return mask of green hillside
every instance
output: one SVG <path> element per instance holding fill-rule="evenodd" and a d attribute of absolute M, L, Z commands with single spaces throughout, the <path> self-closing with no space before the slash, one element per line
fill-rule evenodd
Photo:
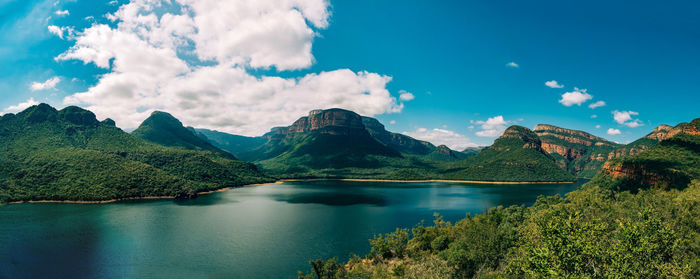
<path fill-rule="evenodd" d="M 206 140 L 196 135 L 193 131 L 184 127 L 180 121 L 168 113 L 165 112 L 155 111 L 135 130 L 131 134 L 150 142 L 169 147 L 191 150 L 207 151 L 226 158 L 234 160 L 236 159 L 232 154 L 216 147 Z"/>
<path fill-rule="evenodd" d="M 258 171 L 254 165 L 217 156 L 209 152 L 195 151 L 169 148 L 153 144 L 131 135 L 114 126 L 114 122 L 110 120 L 98 122 L 93 113 L 77 107 L 68 107 L 59 111 L 45 104 L 39 104 L 17 114 L 8 114 L 0 117 L 0 200 L 5 202 L 33 200 L 85 200 L 89 201 L 148 196 L 169 196 L 190 197 L 201 191 L 246 184 L 271 181 Z"/>
<path fill-rule="evenodd" d="M 657 145 L 637 155 L 613 159 L 607 162 L 600 175 L 597 176 L 592 180 L 603 187 L 618 190 L 625 190 L 655 187 L 683 189 L 693 178 L 700 177 L 700 117 L 688 123 L 681 123 L 671 131 L 674 135 L 662 141 Z"/>
<path fill-rule="evenodd" d="M 310 261 L 310 273 L 299 272 L 299 278 L 576 278 L 700 278 L 700 153 L 700 118 L 678 126 L 658 145 L 639 154 L 610 161 L 598 176 L 580 188 L 562 197 L 558 195 L 538 198 L 534 205 L 528 207 L 518 206 L 492 208 L 485 213 L 467 217 L 453 224 L 437 216 L 431 227 L 422 223 L 411 229 L 401 228 L 392 233 L 377 235 L 369 241 L 371 252 L 363 256 L 354 256 L 347 262 L 340 262 L 336 259 L 320 259 Z M 510 140 L 505 146 L 516 147 L 519 143 Z M 614 177 L 616 172 L 626 175 Z"/>
<path fill-rule="evenodd" d="M 235 135 L 217 131 L 205 129 L 194 129 L 197 135 L 201 138 L 207 140 L 213 145 L 234 155 L 244 160 L 247 160 L 247 158 L 240 157 L 240 154 L 251 151 L 267 142 L 267 139 L 262 137 L 250 137 Z"/>
<path fill-rule="evenodd" d="M 510 126 L 503 135 L 495 141 L 493 145 L 483 150 L 476 155 L 463 161 L 443 164 L 446 169 L 443 173 L 444 177 L 448 179 L 478 180 L 487 181 L 575 181 L 574 176 L 559 167 L 551 156 L 542 150 L 540 138 L 529 129 L 519 126 Z"/>

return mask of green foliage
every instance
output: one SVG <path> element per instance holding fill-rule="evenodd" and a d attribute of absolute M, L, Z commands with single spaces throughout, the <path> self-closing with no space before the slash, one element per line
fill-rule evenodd
<path fill-rule="evenodd" d="M 155 111 L 135 130 L 131 134 L 137 137 L 153 143 L 169 147 L 178 148 L 188 150 L 194 150 L 207 151 L 219 156 L 234 160 L 236 159 L 233 155 L 214 146 L 206 140 L 198 136 L 191 130 L 184 127 L 180 121 L 169 114 L 164 112 Z"/>
<path fill-rule="evenodd" d="M 150 196 L 168 196 L 191 197 L 198 192 L 230 186 L 267 182 L 271 180 L 260 173 L 254 165 L 218 156 L 210 152 L 173 149 L 149 143 L 126 133 L 107 122 L 98 122 L 92 113 L 76 107 L 70 107 L 57 111 L 48 105 L 42 104 L 28 109 L 16 115 L 6 115 L 0 118 L 0 202 L 35 200 L 80 200 L 91 201 Z"/>

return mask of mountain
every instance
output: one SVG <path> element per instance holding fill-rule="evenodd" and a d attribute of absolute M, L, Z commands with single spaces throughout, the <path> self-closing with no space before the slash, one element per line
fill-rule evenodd
<path fill-rule="evenodd" d="M 463 160 L 475 155 L 473 154 L 468 154 L 452 150 L 445 145 L 440 145 L 434 149 L 431 153 L 427 154 L 424 158 L 431 160 L 438 161 L 447 161 L 447 162 Z"/>
<path fill-rule="evenodd" d="M 688 123 L 682 123 L 670 129 L 666 127 L 658 128 L 650 134 L 650 138 L 656 140 L 661 139 L 660 143 L 638 154 L 608 160 L 604 165 L 600 174 L 595 177 L 592 182 L 611 189 L 620 190 L 630 190 L 635 191 L 641 188 L 657 187 L 666 188 L 685 188 L 691 180 L 700 178 L 700 117 Z"/>
<path fill-rule="evenodd" d="M 248 160 L 249 158 L 240 157 L 241 153 L 249 152 L 259 147 L 267 142 L 267 139 L 263 137 L 249 137 L 230 134 L 213 130 L 203 129 L 193 129 L 196 135 L 203 139 L 208 141 L 215 146 L 232 154 L 244 160 Z"/>
<path fill-rule="evenodd" d="M 131 133 L 132 135 L 153 143 L 169 147 L 191 150 L 207 151 L 232 160 L 237 159 L 232 154 L 216 147 L 207 140 L 196 135 L 192 130 L 185 128 L 180 121 L 168 113 L 159 111 L 154 111 L 138 128 Z"/>
<path fill-rule="evenodd" d="M 618 144 L 582 131 L 567 129 L 545 124 L 540 124 L 535 127 L 534 132 L 541 138 L 543 149 L 552 156 L 560 167 L 580 177 L 592 177 L 600 168 L 607 159 L 608 154 L 623 145 Z"/>
<path fill-rule="evenodd" d="M 438 149 L 434 145 L 426 141 L 417 140 L 409 136 L 397 133 L 390 132 L 386 130 L 384 125 L 380 123 L 377 119 L 363 116 L 362 119 L 362 123 L 370 134 L 378 141 L 389 147 L 402 153 L 416 155 L 428 155 Z"/>
<path fill-rule="evenodd" d="M 605 162 L 610 159 L 637 154 L 659 143 L 659 142 L 671 127 L 666 125 L 662 125 L 658 127 L 648 135 L 627 145 L 618 144 L 582 131 L 567 129 L 545 124 L 540 124 L 535 127 L 535 133 L 542 139 L 542 148 L 554 158 L 559 166 L 577 176 L 590 178 L 596 175 L 600 170 Z"/>
<path fill-rule="evenodd" d="M 254 165 L 221 157 L 209 151 L 196 151 L 171 148 L 151 143 L 127 133 L 114 126 L 114 122 L 110 120 L 99 122 L 92 112 L 73 106 L 58 110 L 46 104 L 40 104 L 29 108 L 17 114 L 6 114 L 0 118 L 0 201 L 55 200 L 72 200 L 91 201 L 150 196 L 165 196 L 188 197 L 195 196 L 198 192 L 232 186 L 271 181 L 266 176 L 262 175 Z"/>
<path fill-rule="evenodd" d="M 471 180 L 498 181 L 575 181 L 574 176 L 558 166 L 553 158 L 544 150 L 542 141 L 537 134 L 525 127 L 514 125 L 505 130 L 504 134 L 495 140 L 494 144 L 472 157 L 460 162 L 451 164 L 445 172 L 446 178 Z"/>
<path fill-rule="evenodd" d="M 351 111 L 341 109 L 313 110 L 307 116 L 301 117 L 290 126 L 282 128 L 276 128 L 264 135 L 269 141 L 250 153 L 257 153 L 261 165 L 276 174 L 286 176 L 293 175 L 309 174 L 321 169 L 334 169 L 353 168 L 370 169 L 385 166 L 380 159 L 402 158 L 401 153 L 384 145 L 371 136 L 363 125 L 361 116 Z M 241 156 L 251 156 L 245 154 Z"/>
<path fill-rule="evenodd" d="M 469 147 L 461 151 L 461 153 L 465 154 L 468 157 L 474 156 L 480 152 L 484 149 L 488 147 L 486 146 L 479 146 L 477 147 Z"/>

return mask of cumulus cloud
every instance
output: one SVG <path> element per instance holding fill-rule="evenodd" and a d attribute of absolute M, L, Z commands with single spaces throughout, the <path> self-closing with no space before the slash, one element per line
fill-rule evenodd
<path fill-rule="evenodd" d="M 594 114 L 589 117 L 593 119 L 594 119 L 598 117 L 596 114 Z"/>
<path fill-rule="evenodd" d="M 596 125 L 595 128 L 598 129 L 602 126 L 600 125 Z"/>
<path fill-rule="evenodd" d="M 574 91 L 563 93 L 559 102 L 565 106 L 571 106 L 576 105 L 580 106 L 580 105 L 593 98 L 593 96 L 587 93 L 587 89 L 583 89 L 575 88 Z"/>
<path fill-rule="evenodd" d="M 497 116 L 486 119 L 486 121 L 473 121 L 473 124 L 480 125 L 482 130 L 475 133 L 478 137 L 498 137 L 504 132 L 508 125 L 509 121 L 504 120 L 503 116 Z"/>
<path fill-rule="evenodd" d="M 55 12 L 56 15 L 61 16 L 66 16 L 70 14 L 68 10 L 59 10 Z"/>
<path fill-rule="evenodd" d="M 16 105 L 7 107 L 3 110 L 3 114 L 8 113 L 16 113 L 24 110 L 34 105 L 38 105 L 39 103 L 32 97 L 27 100 Z"/>
<path fill-rule="evenodd" d="M 609 128 L 607 131 L 607 134 L 610 135 L 617 135 L 621 134 L 621 131 L 618 129 Z"/>
<path fill-rule="evenodd" d="M 410 101 L 414 99 L 415 98 L 414 94 L 411 93 L 404 90 L 400 90 L 399 92 L 400 96 L 399 99 L 402 101 Z"/>
<path fill-rule="evenodd" d="M 403 132 L 403 134 L 410 136 L 414 138 L 427 141 L 432 143 L 436 145 L 446 145 L 451 149 L 460 151 L 465 149 L 468 147 L 476 147 L 477 145 L 471 142 L 469 138 L 456 132 L 450 130 L 444 129 L 435 128 L 433 129 L 419 128 L 412 132 Z"/>
<path fill-rule="evenodd" d="M 56 85 L 60 82 L 61 78 L 56 76 L 49 79 L 43 82 L 32 82 L 30 86 L 31 91 L 38 91 L 52 89 L 56 89 Z"/>
<path fill-rule="evenodd" d="M 397 124 L 396 123 L 396 121 L 394 120 L 392 120 L 388 123 L 391 125 Z"/>
<path fill-rule="evenodd" d="M 565 86 L 561 84 L 559 84 L 556 80 L 552 80 L 550 81 L 546 81 L 545 84 L 547 87 L 554 88 L 562 88 Z"/>
<path fill-rule="evenodd" d="M 519 64 L 516 63 L 512 61 L 508 63 L 507 62 L 506 67 L 515 68 L 519 68 Z"/>
<path fill-rule="evenodd" d="M 588 106 L 589 108 L 593 109 L 607 105 L 606 104 L 606 102 L 602 101 L 598 101 L 594 103 L 593 103 Z"/>
<path fill-rule="evenodd" d="M 330 14 L 328 0 L 260 1 L 253 0 L 239 1 L 210 0 L 204 1 L 179 0 L 176 4 L 180 13 L 159 14 L 153 11 L 161 5 L 169 5 L 170 1 L 135 0 L 122 6 L 107 18 L 117 23 L 115 28 L 102 24 L 95 24 L 79 33 L 70 49 L 56 57 L 57 61 L 78 60 L 111 70 L 86 91 L 76 93 L 65 98 L 64 103 L 84 106 L 103 118 L 111 117 L 123 128 L 134 128 L 154 110 L 168 111 L 188 125 L 245 135 L 260 135 L 275 126 L 288 125 L 311 110 L 335 107 L 349 109 L 368 116 L 400 112 L 404 106 L 385 87 L 392 77 L 370 72 L 341 69 L 296 77 L 254 76 L 248 70 L 274 67 L 277 71 L 307 68 L 314 62 L 311 47 L 317 29 L 327 28 Z M 182 59 L 183 55 L 193 55 L 203 63 Z M 398 98 L 407 101 L 408 95 Z"/>
<path fill-rule="evenodd" d="M 630 111 L 618 111 L 616 110 L 612 112 L 614 120 L 619 124 L 624 125 L 631 128 L 634 128 L 645 125 L 641 122 L 641 120 L 633 118 L 632 116 L 635 116 L 640 114 L 638 112 Z"/>

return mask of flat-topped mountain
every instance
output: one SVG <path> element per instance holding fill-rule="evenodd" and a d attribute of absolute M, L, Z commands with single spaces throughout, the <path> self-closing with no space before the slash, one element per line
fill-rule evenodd
<path fill-rule="evenodd" d="M 504 134 L 495 140 L 494 144 L 470 158 L 451 165 L 450 172 L 446 175 L 448 178 L 474 180 L 525 181 L 574 181 L 574 176 L 557 165 L 554 159 L 543 149 L 541 140 L 536 133 L 525 127 L 514 125 L 505 130 Z"/>
<path fill-rule="evenodd" d="M 140 126 L 130 134 L 150 142 L 165 146 L 190 150 L 208 151 L 223 157 L 234 160 L 237 159 L 233 155 L 212 145 L 209 141 L 198 136 L 192 130 L 187 128 L 177 119 L 168 113 L 159 111 L 154 111 L 148 118 L 144 120 Z"/>
<path fill-rule="evenodd" d="M 150 196 L 167 196 L 190 197 L 199 192 L 223 187 L 270 181 L 254 165 L 221 157 L 208 152 L 175 149 L 151 143 L 129 134 L 114 126 L 112 120 L 98 121 L 92 112 L 76 107 L 68 107 L 58 111 L 45 103 L 28 108 L 17 114 L 6 114 L 0 118 L 0 201 L 52 200 L 87 200 L 91 201 Z"/>
<path fill-rule="evenodd" d="M 623 145 L 618 144 L 582 131 L 567 129 L 545 124 L 540 124 L 535 127 L 534 132 L 541 138 L 543 149 L 555 159 L 560 167 L 567 170 L 575 175 L 583 177 L 592 177 L 600 168 L 602 164 L 607 158 L 608 154 Z"/>
<path fill-rule="evenodd" d="M 535 131 L 542 140 L 542 148 L 555 158 L 559 166 L 567 170 L 578 177 L 593 177 L 599 172 L 605 162 L 610 159 L 638 154 L 656 145 L 663 139 L 668 137 L 672 127 L 667 125 L 661 125 L 657 127 L 648 135 L 626 145 L 618 144 L 582 131 L 567 129 L 558 127 L 551 125 L 541 124 L 536 126 Z"/>
<path fill-rule="evenodd" d="M 625 157 L 615 158 L 606 162 L 600 174 L 593 179 L 595 183 L 611 189 L 620 190 L 631 190 L 635 191 L 640 188 L 658 187 L 667 188 L 684 188 L 694 179 L 700 178 L 700 117 L 688 123 L 682 123 L 670 129 L 666 126 L 655 129 L 647 138 L 656 140 L 661 139 L 660 143 L 640 153 Z"/>

